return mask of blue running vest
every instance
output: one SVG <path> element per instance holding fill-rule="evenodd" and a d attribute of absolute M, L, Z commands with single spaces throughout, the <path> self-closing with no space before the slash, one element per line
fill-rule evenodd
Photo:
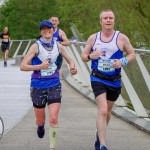
<path fill-rule="evenodd" d="M 59 35 L 59 28 L 57 28 L 57 29 L 53 35 L 53 39 L 59 42 L 62 42 L 63 41 Z"/>
<path fill-rule="evenodd" d="M 59 72 L 57 68 L 56 62 L 57 58 L 59 55 L 59 50 L 57 44 L 57 43 L 55 40 L 54 43 L 53 48 L 50 50 L 48 50 L 44 47 L 43 46 L 40 41 L 36 41 L 36 42 L 38 45 L 38 55 L 33 58 L 31 62 L 33 64 L 31 65 L 36 65 L 41 64 L 44 60 L 49 59 L 50 61 L 48 69 L 45 70 L 43 69 L 35 71 L 33 71 L 33 73 L 31 77 L 31 87 L 38 88 L 49 88 L 57 85 L 60 84 L 59 73 Z"/>
<path fill-rule="evenodd" d="M 101 40 L 101 32 L 99 32 L 96 34 L 96 38 L 92 48 L 92 53 L 95 49 L 97 51 L 101 51 L 105 54 L 97 59 L 93 59 L 91 62 L 91 69 L 94 70 L 95 70 L 107 76 L 107 75 L 110 76 L 116 75 L 121 73 L 121 68 L 117 69 L 113 68 L 112 63 L 113 65 L 114 60 L 112 59 L 118 59 L 122 58 L 123 54 L 123 53 L 119 48 L 117 44 L 117 40 L 119 33 L 119 31 L 115 31 L 115 32 L 112 38 L 109 42 L 105 42 Z M 91 81 L 100 82 L 106 85 L 116 87 L 121 87 L 121 79 L 118 80 L 113 82 L 113 81 L 104 80 L 99 78 L 92 75 L 90 75 Z"/>

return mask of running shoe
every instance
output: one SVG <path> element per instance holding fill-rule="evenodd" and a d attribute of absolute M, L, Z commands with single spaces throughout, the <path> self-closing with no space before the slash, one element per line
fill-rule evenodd
<path fill-rule="evenodd" d="M 98 132 L 96 132 L 96 137 L 95 146 L 95 150 L 100 150 L 100 143 L 98 135 Z"/>
<path fill-rule="evenodd" d="M 102 146 L 100 150 L 109 150 L 104 146 Z"/>
<path fill-rule="evenodd" d="M 56 150 L 54 148 L 50 148 L 50 150 Z"/>
<path fill-rule="evenodd" d="M 4 67 L 7 67 L 7 63 L 8 62 L 4 61 Z"/>
<path fill-rule="evenodd" d="M 42 126 L 38 126 L 37 130 L 37 134 L 39 138 L 43 138 L 45 133 L 45 130 L 44 125 Z"/>

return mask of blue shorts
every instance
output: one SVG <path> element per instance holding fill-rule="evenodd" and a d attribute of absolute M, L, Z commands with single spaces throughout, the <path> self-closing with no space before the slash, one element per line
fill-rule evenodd
<path fill-rule="evenodd" d="M 46 104 L 49 104 L 47 105 L 54 103 L 61 103 L 61 99 L 62 95 L 61 90 L 61 84 L 58 85 L 50 88 L 35 88 L 31 87 L 30 90 L 31 97 L 33 104 L 34 107 L 37 108 L 45 108 Z"/>
<path fill-rule="evenodd" d="M 106 96 L 107 100 L 112 101 L 116 101 L 119 96 L 121 92 L 121 87 L 118 88 L 106 85 L 100 82 L 91 82 L 91 87 L 92 85 L 93 92 L 95 96 L 95 98 L 100 95 L 104 93 L 106 93 Z"/>

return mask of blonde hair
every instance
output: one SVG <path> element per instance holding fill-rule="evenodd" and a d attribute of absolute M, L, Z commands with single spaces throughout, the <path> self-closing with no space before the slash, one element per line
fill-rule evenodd
<path fill-rule="evenodd" d="M 103 10 L 100 14 L 100 21 L 102 18 L 102 16 L 104 12 L 112 12 L 114 16 L 115 19 L 115 16 L 112 10 Z"/>

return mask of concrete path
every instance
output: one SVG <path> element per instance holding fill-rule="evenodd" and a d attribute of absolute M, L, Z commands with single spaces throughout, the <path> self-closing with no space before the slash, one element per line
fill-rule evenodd
<path fill-rule="evenodd" d="M 4 62 L 0 61 L 0 116 L 2 117 L 5 124 L 5 133 L 18 122 L 22 119 L 23 116 L 27 114 L 28 110 L 32 107 L 32 104 L 30 100 L 30 95 L 28 94 L 29 92 L 30 76 L 31 72 L 21 72 L 18 66 L 15 66 L 15 60 L 12 60 L 12 59 L 8 61 L 8 67 L 3 68 L 3 63 Z"/>
<path fill-rule="evenodd" d="M 5 126 L 8 126 L 5 134 L 0 141 L 0 150 L 48 150 L 49 144 L 49 139 L 48 134 L 49 130 L 48 119 L 48 114 L 46 120 L 46 133 L 44 139 L 38 139 L 36 132 L 36 126 L 34 120 L 34 114 L 29 96 L 29 87 L 30 73 L 20 72 L 19 68 L 15 66 L 11 65 L 7 68 L 3 68 L 0 62 L 0 86 L 1 90 L 0 95 L 0 114 L 4 120 Z M 65 80 L 62 79 L 63 98 L 59 117 L 59 121 L 60 131 L 58 143 L 56 150 L 94 150 L 94 144 L 96 127 L 95 126 L 95 121 L 97 110 L 96 104 L 90 101 L 75 90 L 67 84 Z M 148 150 L 150 147 L 150 135 L 142 131 L 122 120 L 112 115 L 112 119 L 108 127 L 107 138 L 107 143 L 109 150 Z"/>

